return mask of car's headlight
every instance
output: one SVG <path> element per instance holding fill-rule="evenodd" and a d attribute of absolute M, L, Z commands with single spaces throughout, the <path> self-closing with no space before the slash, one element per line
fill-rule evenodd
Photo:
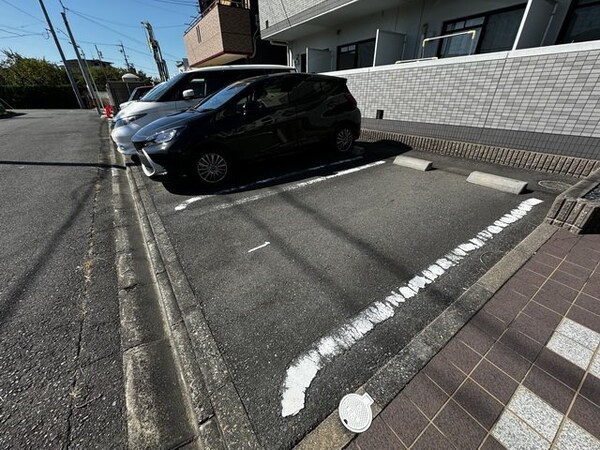
<path fill-rule="evenodd" d="M 160 144 L 164 143 L 169 142 L 175 138 L 179 134 L 183 127 L 177 127 L 179 128 L 174 128 L 162 131 L 155 133 L 147 138 L 146 139 L 146 144 Z"/>
<path fill-rule="evenodd" d="M 127 125 L 147 115 L 146 113 L 140 113 L 142 114 L 137 114 L 124 117 L 120 118 L 117 119 L 115 123 L 115 128 Z"/>

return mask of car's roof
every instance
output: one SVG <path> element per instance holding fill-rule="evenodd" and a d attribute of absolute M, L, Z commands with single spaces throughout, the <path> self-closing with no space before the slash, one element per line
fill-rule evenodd
<path fill-rule="evenodd" d="M 219 70 L 224 70 L 228 71 L 233 70 L 245 70 L 268 69 L 280 69 L 295 70 L 295 67 L 282 65 L 265 64 L 261 65 L 257 64 L 250 64 L 246 65 L 235 65 L 217 66 L 213 66 L 191 69 L 186 72 L 199 72 Z"/>
<path fill-rule="evenodd" d="M 260 75 L 248 78 L 244 80 L 240 80 L 240 82 L 253 83 L 262 80 L 273 78 L 287 77 L 288 78 L 308 78 L 326 81 L 328 80 L 331 81 L 346 82 L 345 78 L 328 75 L 317 74 L 309 73 L 300 73 L 295 72 L 291 73 L 277 73 Z"/>

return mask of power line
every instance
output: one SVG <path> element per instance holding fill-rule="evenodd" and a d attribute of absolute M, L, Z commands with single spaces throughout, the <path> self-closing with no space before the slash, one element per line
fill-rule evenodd
<path fill-rule="evenodd" d="M 170 13 L 188 17 L 190 15 L 188 14 L 175 11 L 173 9 L 165 8 L 151 4 L 146 3 L 139 0 L 130 0 L 133 2 L 140 4 L 144 6 L 153 8 L 164 11 L 170 12 Z M 199 5 L 195 5 L 197 10 Z"/>
<path fill-rule="evenodd" d="M 14 5 L 6 0 L 0 0 L 1 1 L 6 4 L 10 6 L 28 16 L 33 18 L 39 22 L 46 24 L 43 20 L 37 17 L 18 7 Z"/>
<path fill-rule="evenodd" d="M 91 19 L 99 20 L 100 21 L 119 26 L 128 28 L 139 29 L 139 25 L 132 25 L 123 23 L 100 17 L 87 14 L 80 11 L 74 10 L 69 8 L 68 10 L 81 16 Z M 173 25 L 154 26 L 152 27 L 156 29 L 181 28 L 185 26 L 185 24 L 177 24 Z"/>
<path fill-rule="evenodd" d="M 69 11 L 78 16 L 88 21 L 93 23 L 98 26 L 111 31 L 145 47 L 147 43 L 139 40 L 119 31 L 109 27 L 107 25 L 100 23 L 95 20 L 85 16 L 71 9 L 66 10 Z M 164 52 L 164 56 L 165 55 L 169 57 L 171 61 L 176 61 L 178 60 L 177 56 Z M 150 50 L 147 52 L 150 53 Z"/>
<path fill-rule="evenodd" d="M 100 46 L 105 47 L 107 46 L 116 48 L 112 51 L 119 51 L 115 49 L 121 47 L 121 44 L 103 43 L 87 41 L 78 41 L 81 43 Z M 157 75 L 156 67 L 152 68 L 152 67 L 145 66 L 135 63 L 135 66 L 142 68 L 145 70 Z M 130 47 L 123 45 L 124 48 L 130 51 L 141 54 L 147 58 L 152 56 L 147 52 L 143 52 L 133 49 Z M 114 53 L 113 53 L 105 57 L 116 60 L 121 59 L 122 55 L 118 56 Z M 71 43 L 68 38 L 58 38 L 62 41 L 66 42 Z M 59 31 L 64 34 L 60 29 Z"/>
<path fill-rule="evenodd" d="M 18 36 L 21 36 L 21 34 L 11 31 L 0 28 L 0 32 L 2 32 Z"/>
<path fill-rule="evenodd" d="M 183 6 L 188 6 L 193 7 L 198 6 L 198 2 L 190 2 L 183 0 L 149 0 L 156 3 Z"/>
<path fill-rule="evenodd" d="M 44 36 L 44 33 L 26 33 L 28 34 L 24 34 L 13 36 L 4 36 L 0 37 L 0 39 L 8 39 L 21 37 L 32 36 Z"/>
<path fill-rule="evenodd" d="M 36 23 L 34 24 L 23 25 L 18 27 L 17 27 L 1 24 L 0 23 L 0 27 L 11 29 L 13 30 L 24 31 L 23 28 L 27 28 L 33 26 L 33 25 L 38 26 L 38 24 Z"/>

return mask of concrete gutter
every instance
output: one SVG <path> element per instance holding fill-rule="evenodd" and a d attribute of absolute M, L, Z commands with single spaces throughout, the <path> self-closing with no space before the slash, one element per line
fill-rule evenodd
<path fill-rule="evenodd" d="M 127 176 L 141 230 L 140 234 L 144 241 L 160 300 L 160 307 L 170 344 L 170 349 L 177 369 L 181 396 L 185 397 L 186 413 L 180 420 L 188 419 L 193 425 L 193 437 L 185 448 L 234 449 L 261 449 L 241 400 L 235 388 L 228 369 L 209 328 L 202 310 L 188 281 L 152 199 L 144 183 L 144 177 L 138 167 L 128 167 Z M 158 418 L 154 425 L 160 428 L 175 425 L 177 421 Z M 161 389 L 156 386 L 147 386 L 151 390 Z"/>
<path fill-rule="evenodd" d="M 116 265 L 118 279 L 121 332 L 121 346 L 123 350 L 123 370 L 124 374 L 128 445 L 129 449 L 172 449 L 188 446 L 195 441 L 197 433 L 189 403 L 187 390 L 181 379 L 181 364 L 173 350 L 173 340 L 165 324 L 157 290 L 155 274 L 150 268 L 148 256 L 138 221 L 131 213 L 133 209 L 125 178 L 125 171 L 120 171 L 115 168 L 112 173 L 112 188 L 115 205 L 114 214 Z M 111 161 L 115 167 L 115 153 L 111 152 Z M 119 154 L 120 165 L 125 166 Z"/>

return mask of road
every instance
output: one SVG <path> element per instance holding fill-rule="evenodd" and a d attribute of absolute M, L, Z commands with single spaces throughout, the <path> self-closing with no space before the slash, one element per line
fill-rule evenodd
<path fill-rule="evenodd" d="M 0 449 L 41 448 L 124 448 L 126 441 L 118 308 L 110 182 L 111 168 L 107 162 L 109 148 L 105 123 L 92 111 L 46 111 L 28 110 L 16 116 L 0 120 L 0 212 L 2 257 L 0 263 Z"/>
<path fill-rule="evenodd" d="M 327 155 L 320 149 L 314 154 L 245 167 L 235 189 L 216 193 L 184 185 L 145 181 L 169 236 L 230 373 L 253 428 L 265 449 L 290 448 L 336 408 L 341 396 L 358 388 L 505 254 L 541 223 L 557 192 L 537 184 L 541 180 L 574 183 L 573 179 L 410 151 L 406 155 L 433 158 L 437 171 L 421 172 L 392 165 L 393 156 L 407 151 L 399 145 L 385 144 L 362 144 L 356 153 L 340 160 Z M 525 195 L 515 196 L 466 183 L 466 176 L 474 169 L 527 180 L 531 188 Z M 512 212 L 508 226 L 493 223 Z"/>

